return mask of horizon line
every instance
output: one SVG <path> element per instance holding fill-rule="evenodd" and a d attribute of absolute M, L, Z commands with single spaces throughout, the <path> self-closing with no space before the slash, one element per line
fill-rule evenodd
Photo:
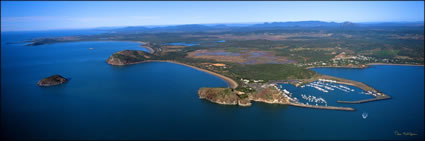
<path fill-rule="evenodd" d="M 420 22 L 424 23 L 425 21 L 378 21 L 358 22 L 345 21 L 341 22 L 331 21 L 311 20 L 302 20 L 298 21 L 281 21 L 261 22 L 238 22 L 218 23 L 197 23 L 177 24 L 167 24 L 149 25 L 145 25 L 125 26 L 100 26 L 96 27 L 76 28 L 66 28 L 50 29 L 46 29 L 26 30 L 5 30 L 7 31 L 0 30 L 2 32 L 35 32 L 40 31 L 38 32 L 49 31 L 53 31 L 72 30 L 92 30 L 100 28 L 116 28 L 135 27 L 142 27 L 157 26 L 161 26 L 165 27 L 170 26 L 192 25 L 197 25 L 220 24 L 262 24 L 266 23 L 293 22 L 305 22 L 309 21 L 333 23 L 342 23 L 346 22 L 357 23 L 364 23 L 362 24 L 369 23 L 415 23 Z"/>

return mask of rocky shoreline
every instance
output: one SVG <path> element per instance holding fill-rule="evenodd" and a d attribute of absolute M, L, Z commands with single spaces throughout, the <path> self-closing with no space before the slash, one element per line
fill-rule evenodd
<path fill-rule="evenodd" d="M 251 101 L 260 102 L 271 104 L 287 104 L 290 102 L 280 94 L 279 91 L 275 90 L 271 87 L 269 88 L 265 88 L 267 89 L 254 93 L 248 93 L 246 94 L 242 92 L 228 88 L 200 88 L 198 91 L 198 95 L 200 99 L 205 99 L 211 102 L 219 104 L 228 105 L 236 105 L 246 107 L 246 106 L 250 106 L 252 105 Z"/>
<path fill-rule="evenodd" d="M 147 53 L 143 51 L 129 50 L 125 50 L 123 51 L 122 51 L 112 54 L 106 61 L 108 64 L 121 66 L 124 65 L 139 63 L 145 61 L 145 60 L 150 58 L 150 55 Z"/>
<path fill-rule="evenodd" d="M 231 88 L 236 88 L 238 87 L 238 83 L 232 79 L 223 75 L 207 70 L 193 66 L 186 64 L 170 60 L 146 60 L 150 58 L 150 55 L 141 51 L 128 50 L 124 50 L 113 54 L 106 61 L 107 63 L 111 65 L 122 66 L 126 65 L 143 63 L 148 62 L 165 62 L 177 64 L 182 65 L 193 68 L 194 69 L 205 72 L 220 78 L 226 82 L 229 86 Z M 139 56 L 135 55 L 133 54 L 139 54 Z"/>

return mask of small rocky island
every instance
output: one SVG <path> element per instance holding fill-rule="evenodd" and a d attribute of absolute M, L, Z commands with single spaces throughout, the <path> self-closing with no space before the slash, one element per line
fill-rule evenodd
<path fill-rule="evenodd" d="M 122 51 L 115 53 L 109 57 L 106 61 L 108 64 L 115 65 L 122 65 L 133 64 L 142 62 L 151 57 L 149 54 L 143 51 L 133 50 L 126 50 Z"/>
<path fill-rule="evenodd" d="M 41 80 L 36 84 L 39 86 L 52 86 L 62 84 L 68 81 L 69 80 L 60 75 L 52 75 L 54 76 L 50 76 Z"/>

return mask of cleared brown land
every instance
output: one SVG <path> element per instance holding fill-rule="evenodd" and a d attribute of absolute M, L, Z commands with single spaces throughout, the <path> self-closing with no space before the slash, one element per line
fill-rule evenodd
<path fill-rule="evenodd" d="M 280 64 L 293 63 L 296 61 L 289 60 L 285 57 L 281 56 L 276 56 L 273 52 L 261 51 L 248 51 L 234 52 L 230 52 L 223 50 L 208 50 L 204 49 L 202 50 L 198 50 L 191 52 L 189 52 L 187 57 L 192 58 L 205 59 L 209 59 L 222 62 L 229 62 L 245 64 L 260 64 L 271 63 Z"/>
<path fill-rule="evenodd" d="M 161 55 L 166 55 L 168 53 L 172 52 L 176 52 L 183 51 L 181 50 L 185 47 L 183 46 L 165 46 L 161 47 L 162 51 L 161 50 Z"/>

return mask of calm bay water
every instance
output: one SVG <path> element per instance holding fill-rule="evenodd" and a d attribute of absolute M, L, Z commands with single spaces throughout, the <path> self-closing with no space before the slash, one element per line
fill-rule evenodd
<path fill-rule="evenodd" d="M 424 68 L 413 66 L 376 66 L 366 69 L 332 69 L 322 68 L 314 70 L 320 73 L 364 82 L 393 97 L 393 99 L 356 105 L 348 104 L 342 105 L 358 109 L 354 112 L 322 110 L 256 103 L 249 107 L 225 106 L 198 99 L 197 90 L 201 87 L 226 87 L 226 82 L 209 74 L 176 64 L 160 62 L 138 64 L 123 67 L 109 66 L 105 61 L 112 53 L 126 49 L 145 50 L 138 43 L 128 42 L 79 42 L 54 44 L 31 47 L 20 44 L 6 44 L 7 41 L 21 41 L 43 36 L 34 34 L 23 36 L 2 33 L 1 54 L 1 111 L 2 135 L 7 138 L 30 139 L 423 139 L 424 131 L 424 101 Z M 36 86 L 37 81 L 52 74 L 59 74 L 72 79 L 63 85 L 44 88 Z M 394 136 L 395 129 L 401 132 L 415 132 L 418 136 Z M 320 96 L 325 94 L 312 90 L 308 90 L 309 94 Z M 345 99 L 362 99 L 364 95 L 353 95 Z M 367 120 L 360 117 L 363 112 L 369 113 Z M 297 88 L 286 87 L 295 92 Z M 341 93 L 331 93 L 335 95 L 344 95 Z M 63 36 L 59 33 L 54 35 Z"/>

